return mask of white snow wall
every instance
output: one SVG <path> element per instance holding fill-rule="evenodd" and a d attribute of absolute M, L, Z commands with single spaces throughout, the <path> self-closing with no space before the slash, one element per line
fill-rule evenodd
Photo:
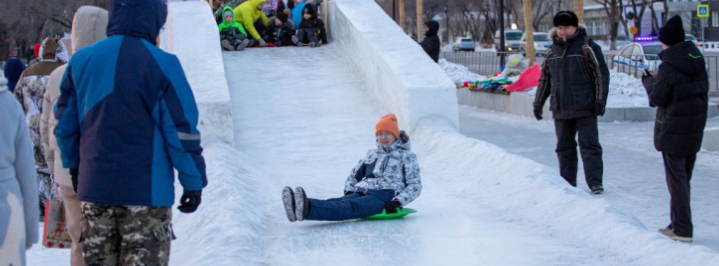
<path fill-rule="evenodd" d="M 219 32 L 210 8 L 207 2 L 197 1 L 189 2 L 173 2 L 168 4 L 168 15 L 165 30 L 161 36 L 160 45 L 163 49 L 178 56 L 190 84 L 200 112 L 200 124 L 208 123 L 230 129 L 214 133 L 223 133 L 222 139 L 229 143 L 233 143 L 230 95 L 226 78 L 219 40 Z"/>
<path fill-rule="evenodd" d="M 457 129 L 459 128 L 458 117 L 458 106 L 456 94 L 456 87 L 439 66 L 431 60 L 421 47 L 404 33 L 399 27 L 374 1 L 339 0 L 330 0 L 328 4 L 329 14 L 329 31 L 333 41 L 341 47 L 343 57 L 350 62 L 379 102 L 382 108 L 397 115 L 401 128 L 411 132 L 417 127 L 417 122 L 426 117 L 444 117 Z"/>

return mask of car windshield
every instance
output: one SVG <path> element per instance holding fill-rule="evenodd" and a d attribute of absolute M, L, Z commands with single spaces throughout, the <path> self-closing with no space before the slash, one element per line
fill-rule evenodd
<path fill-rule="evenodd" d="M 546 34 L 534 34 L 534 40 L 537 41 L 548 41 L 549 39 L 548 40 L 548 35 Z"/>
<path fill-rule="evenodd" d="M 696 38 L 690 35 L 686 35 L 688 36 L 685 36 L 685 41 L 692 41 L 696 40 Z"/>
<path fill-rule="evenodd" d="M 658 55 L 663 49 L 661 44 L 645 44 L 647 45 L 643 45 L 644 54 L 647 55 Z"/>
<path fill-rule="evenodd" d="M 464 43 L 473 43 L 473 40 L 471 39 L 462 39 L 461 42 Z"/>
<path fill-rule="evenodd" d="M 507 32 L 506 34 L 505 32 L 506 38 L 506 40 L 520 40 L 522 36 L 522 33 L 520 32 Z"/>

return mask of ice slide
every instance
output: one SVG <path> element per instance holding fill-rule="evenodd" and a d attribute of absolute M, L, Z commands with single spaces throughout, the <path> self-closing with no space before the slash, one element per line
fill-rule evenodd
<path fill-rule="evenodd" d="M 164 41 L 167 50 L 178 54 L 201 107 L 201 127 L 210 183 L 203 193 L 203 204 L 195 214 L 174 213 L 174 229 L 178 238 L 172 245 L 171 265 L 591 265 L 719 265 L 719 256 L 705 248 L 674 243 L 661 237 L 629 214 L 578 189 L 568 187 L 554 170 L 485 142 L 468 138 L 458 133 L 457 105 L 452 83 L 382 11 L 373 1 L 331 1 L 329 25 L 332 42 L 318 49 L 299 48 L 249 49 L 242 52 L 220 52 L 209 7 L 203 2 L 170 3 L 170 22 Z M 356 162 L 374 145 L 374 126 L 378 118 L 388 112 L 395 112 L 401 121 L 400 127 L 410 132 L 413 148 L 419 159 L 424 189 L 421 196 L 409 206 L 420 211 L 403 219 L 386 221 L 304 222 L 291 223 L 286 220 L 280 198 L 282 186 L 303 186 L 311 198 L 340 197 L 345 179 Z"/>

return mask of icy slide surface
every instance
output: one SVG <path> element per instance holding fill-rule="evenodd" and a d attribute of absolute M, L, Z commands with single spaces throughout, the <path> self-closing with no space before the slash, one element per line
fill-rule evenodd
<path fill-rule="evenodd" d="M 337 46 L 331 44 L 317 49 L 301 48 L 251 49 L 241 52 L 224 52 L 225 66 L 232 99 L 236 146 L 247 158 L 247 162 L 259 171 L 271 184 L 269 190 L 259 193 L 271 200 L 265 221 L 267 232 L 259 233 L 265 245 L 261 260 L 268 265 L 355 265 L 366 263 L 374 265 L 440 265 L 449 261 L 454 265 L 597 265 L 607 264 L 590 248 L 554 239 L 548 232 L 517 223 L 507 223 L 501 210 L 486 208 L 480 201 L 479 195 L 463 185 L 472 182 L 473 177 L 448 177 L 445 169 L 452 166 L 442 160 L 442 156 L 427 148 L 428 132 L 420 130 L 411 136 L 424 143 L 413 143 L 419 157 L 424 189 L 420 198 L 410 205 L 420 211 L 404 219 L 387 221 L 305 222 L 290 223 L 286 217 L 279 197 L 283 186 L 303 186 L 311 198 L 341 197 L 344 182 L 351 169 L 374 144 L 374 126 L 378 118 L 385 113 L 365 89 L 363 83 L 346 63 L 338 59 Z M 456 179 L 468 179 L 462 183 L 455 183 Z"/>

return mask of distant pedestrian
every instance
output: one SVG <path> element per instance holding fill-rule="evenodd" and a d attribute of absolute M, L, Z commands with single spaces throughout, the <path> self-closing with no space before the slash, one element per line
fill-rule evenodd
<path fill-rule="evenodd" d="M 571 185 L 576 187 L 578 166 L 577 149 L 577 135 L 579 140 L 579 145 L 587 184 L 594 195 L 604 192 L 602 148 L 599 141 L 597 117 L 604 114 L 607 101 L 609 82 L 609 71 L 600 47 L 588 37 L 584 25 L 579 25 L 577 16 L 572 11 L 561 11 L 554 16 L 554 27 L 549 34 L 554 43 L 548 48 L 542 67 L 542 73 L 533 106 L 536 119 L 541 120 L 544 103 L 551 97 L 550 104 L 554 121 L 557 140 L 556 151 L 559 163 L 560 175 Z"/>
<path fill-rule="evenodd" d="M 438 62 L 440 50 L 440 40 L 438 36 L 439 24 L 437 21 L 429 21 L 425 23 L 425 38 L 420 44 L 424 50 L 430 57 L 433 61 Z"/>
<path fill-rule="evenodd" d="M 8 88 L 12 94 L 20 77 L 22 73 L 25 69 L 25 65 L 18 57 L 18 47 L 14 47 L 10 49 L 10 56 L 5 63 L 4 70 L 4 74 L 8 81 Z"/>
<path fill-rule="evenodd" d="M 680 16 L 674 16 L 660 29 L 659 38 L 664 50 L 658 54 L 661 61 L 657 74 L 646 70 L 642 78 L 644 86 L 648 94 L 650 105 L 657 108 L 654 132 L 654 144 L 656 149 L 662 153 L 668 188 L 671 196 L 670 207 L 670 225 L 658 231 L 675 241 L 692 242 L 693 234 L 690 199 L 690 183 L 697 154 L 700 150 L 707 117 L 709 82 L 703 55 L 692 41 L 685 41 L 685 34 Z"/>

